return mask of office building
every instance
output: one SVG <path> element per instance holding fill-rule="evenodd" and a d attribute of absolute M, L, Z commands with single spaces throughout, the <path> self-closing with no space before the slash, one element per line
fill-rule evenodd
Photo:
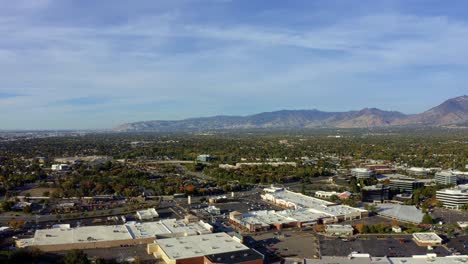
<path fill-rule="evenodd" d="M 458 176 L 450 171 L 443 171 L 435 173 L 435 178 L 434 178 L 436 183 L 444 185 L 457 185 Z"/>
<path fill-rule="evenodd" d="M 366 168 L 355 168 L 351 170 L 351 175 L 357 178 L 358 179 L 367 179 L 372 177 L 373 173 L 372 171 Z"/>
<path fill-rule="evenodd" d="M 376 185 L 370 186 L 366 186 L 361 189 L 361 193 L 362 201 L 365 202 L 376 202 L 374 201 L 382 202 L 386 200 L 390 200 L 391 198 L 390 193 L 390 189 L 389 187 L 382 184 L 378 184 Z"/>
<path fill-rule="evenodd" d="M 415 190 L 424 186 L 424 182 L 415 179 L 405 178 L 402 178 L 398 179 L 390 179 L 389 183 L 389 187 L 392 189 L 398 190 L 400 192 L 407 192 L 411 193 Z"/>
<path fill-rule="evenodd" d="M 442 203 L 444 207 L 452 209 L 460 209 L 468 204 L 468 184 L 464 184 L 466 185 L 459 185 L 452 188 L 443 189 L 436 192 L 436 199 Z"/>

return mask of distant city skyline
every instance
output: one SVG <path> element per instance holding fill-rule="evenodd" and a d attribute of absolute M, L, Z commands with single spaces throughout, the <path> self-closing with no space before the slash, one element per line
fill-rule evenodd
<path fill-rule="evenodd" d="M 315 1 L 219 0 L 122 1 L 22 0 L 14 1 L 0 0 L 0 129 L 89 129 L 110 128 L 123 123 L 150 120 L 171 120 L 214 115 L 244 115 L 287 109 L 318 109 L 324 111 L 346 111 L 372 107 L 412 114 L 422 112 L 448 99 L 468 93 L 468 21 L 466 1 L 344 1 L 322 0 Z"/>

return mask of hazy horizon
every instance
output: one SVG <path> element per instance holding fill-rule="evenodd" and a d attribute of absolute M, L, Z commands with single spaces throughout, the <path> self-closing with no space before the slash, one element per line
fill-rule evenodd
<path fill-rule="evenodd" d="M 148 1 L 78 1 L 30 0 L 12 1 L 0 0 L 0 69 L 2 73 L 0 80 L 0 130 L 25 129 L 103 129 L 130 122 L 150 120 L 173 120 L 220 115 L 248 115 L 285 109 L 317 109 L 323 111 L 348 111 L 371 107 L 408 114 L 420 113 L 447 100 L 467 93 L 468 45 L 468 2 L 461 1 L 373 1 L 348 2 L 344 1 L 256 1 L 238 0 Z"/>

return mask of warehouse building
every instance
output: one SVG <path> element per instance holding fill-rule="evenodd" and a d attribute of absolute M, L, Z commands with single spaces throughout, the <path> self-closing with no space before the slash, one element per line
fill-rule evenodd
<path fill-rule="evenodd" d="M 259 264 L 263 263 L 263 255 L 256 251 L 248 248 L 237 240 L 225 233 L 216 233 L 197 236 L 160 239 L 156 239 L 153 243 L 147 245 L 147 250 L 148 254 L 153 254 L 155 258 L 167 264 L 195 264 L 228 263 L 251 264 Z"/>
<path fill-rule="evenodd" d="M 210 233 L 209 225 L 201 221 L 196 223 L 187 224 L 181 220 L 170 219 L 153 222 L 146 222 L 142 223 L 132 222 L 128 222 L 123 225 L 99 226 L 87 226 L 71 228 L 70 225 L 59 225 L 55 228 L 36 230 L 33 238 L 23 239 L 16 240 L 17 247 L 22 248 L 32 247 L 37 248 L 43 251 L 59 251 L 77 249 L 87 249 L 116 247 L 128 245 L 134 245 L 151 243 L 157 237 L 174 237 L 191 236 Z"/>
<path fill-rule="evenodd" d="M 417 224 L 421 223 L 424 215 L 422 211 L 414 206 L 410 205 L 406 205 L 387 203 L 377 204 L 377 214 L 386 217 L 400 221 L 412 223 Z"/>

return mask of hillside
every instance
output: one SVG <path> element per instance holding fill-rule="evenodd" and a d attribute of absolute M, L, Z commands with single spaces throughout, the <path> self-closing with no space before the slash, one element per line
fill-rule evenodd
<path fill-rule="evenodd" d="M 124 132 L 135 131 L 157 131 L 161 132 L 180 131 L 228 130 L 231 129 L 284 129 L 317 128 L 325 127 L 336 128 L 352 128 L 375 127 L 398 126 L 431 126 L 462 125 L 468 122 L 468 96 L 460 96 L 446 101 L 439 105 L 420 114 L 412 115 L 406 115 L 400 112 L 394 111 L 386 111 L 375 108 L 365 108 L 359 111 L 337 112 L 327 112 L 316 110 L 282 110 L 278 111 L 261 113 L 247 116 L 219 116 L 199 118 L 195 118 L 173 121 L 144 121 L 124 124 L 114 128 L 114 131 Z"/>

